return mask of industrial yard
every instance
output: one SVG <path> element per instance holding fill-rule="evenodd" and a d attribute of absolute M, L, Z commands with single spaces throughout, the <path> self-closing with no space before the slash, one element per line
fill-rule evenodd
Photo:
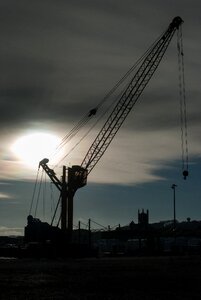
<path fill-rule="evenodd" d="M 199 59 L 194 49 L 199 49 L 195 13 L 201 11 L 197 6 L 191 20 L 188 6 L 182 3 L 168 5 L 163 2 L 152 11 L 146 1 L 141 1 L 139 10 L 137 3 L 113 1 L 97 5 L 89 1 L 76 3 L 69 1 L 57 4 L 37 1 L 29 7 L 24 1 L 19 5 L 12 2 L 12 8 L 3 0 L 2 11 L 2 30 L 6 28 L 2 35 L 3 54 L 1 98 L 2 107 L 0 163 L 1 167 L 0 221 L 0 300 L 91 300 L 201 300 L 201 235 L 200 204 L 200 146 L 197 131 L 200 127 L 199 104 L 199 71 L 195 72 Z M 187 110 L 185 72 L 182 25 L 186 19 L 187 73 L 190 104 Z M 115 138 L 114 144 L 105 157 L 105 161 L 90 179 L 91 174 Z M 191 152 L 189 161 L 188 132 L 188 118 L 191 126 L 190 130 Z M 166 30 L 162 29 L 166 17 L 170 20 Z M 89 193 L 83 189 L 90 180 Z M 138 212 L 137 220 L 132 218 L 137 208 Z M 143 97 L 141 107 L 135 107 Z M 177 53 L 172 52 L 175 43 Z M 178 85 L 178 96 L 174 95 Z M 179 171 L 183 181 L 178 178 Z M 131 119 L 125 122 L 129 114 Z"/>
<path fill-rule="evenodd" d="M 170 256 L 166 257 L 103 258 L 55 260 L 51 260 L 43 259 L 39 260 L 25 259 L 0 259 L 0 298 L 4 300 L 11 299 L 31 299 L 48 299 L 55 300 L 68 299 L 72 300 L 83 299 L 122 299 L 133 299 L 137 300 L 147 299 L 152 300 L 175 299 L 179 300 L 200 299 L 201 289 L 200 280 L 201 282 L 201 261 L 200 256 Z"/>

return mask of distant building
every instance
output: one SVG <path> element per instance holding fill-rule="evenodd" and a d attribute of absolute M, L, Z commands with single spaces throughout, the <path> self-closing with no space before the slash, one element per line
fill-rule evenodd
<path fill-rule="evenodd" d="M 138 212 L 138 224 L 142 227 L 147 227 L 149 223 L 149 213 L 148 209 L 145 213 L 144 209 L 142 209 L 141 213 L 139 209 Z"/>

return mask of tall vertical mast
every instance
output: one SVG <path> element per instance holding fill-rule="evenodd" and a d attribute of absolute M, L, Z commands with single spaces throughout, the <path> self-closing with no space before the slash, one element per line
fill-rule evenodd
<path fill-rule="evenodd" d="M 66 173 L 66 166 L 63 166 L 62 184 L 61 199 L 61 228 L 62 230 L 66 230 L 67 228 L 67 190 Z"/>

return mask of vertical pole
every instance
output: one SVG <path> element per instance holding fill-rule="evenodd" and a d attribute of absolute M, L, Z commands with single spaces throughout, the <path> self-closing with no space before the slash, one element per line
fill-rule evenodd
<path fill-rule="evenodd" d="M 69 241 L 73 240 L 72 239 L 73 225 L 73 200 L 75 192 L 74 185 L 74 174 L 72 168 L 68 168 L 68 201 L 68 209 L 67 207 L 68 215 L 68 227 Z"/>
<path fill-rule="evenodd" d="M 62 183 L 61 200 L 61 228 L 62 230 L 66 230 L 67 220 L 67 192 L 66 175 L 66 168 L 67 167 L 63 166 L 63 170 Z"/>
<path fill-rule="evenodd" d="M 89 238 L 89 247 L 91 247 L 91 219 L 88 220 L 88 224 Z"/>
<path fill-rule="evenodd" d="M 174 220 L 173 218 L 174 225 L 174 229 L 173 227 L 174 231 L 176 228 L 176 201 L 175 188 L 178 186 L 175 184 L 172 185 L 173 193 L 173 216 Z"/>
<path fill-rule="evenodd" d="M 175 187 L 173 191 L 174 197 L 173 195 L 174 201 L 173 199 L 174 205 L 174 231 L 176 227 L 176 209 L 175 205 L 176 207 L 175 202 Z"/>
<path fill-rule="evenodd" d="M 70 236 L 72 235 L 73 227 L 73 203 L 74 193 L 72 189 L 70 188 L 72 187 L 69 187 L 68 192 L 68 229 Z"/>
<path fill-rule="evenodd" d="M 80 246 L 81 234 L 81 223 L 79 220 L 78 225 L 78 242 Z"/>

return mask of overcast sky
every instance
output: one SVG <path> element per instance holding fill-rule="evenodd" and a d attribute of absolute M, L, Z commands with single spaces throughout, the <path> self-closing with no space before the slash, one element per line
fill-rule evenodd
<path fill-rule="evenodd" d="M 6 232 L 6 228 L 22 228 L 26 223 L 26 219 L 33 191 L 33 184 L 37 170 L 31 170 L 14 156 L 10 149 L 18 138 L 32 132 L 48 132 L 63 138 L 90 109 L 97 105 L 106 94 L 167 27 L 175 16 L 179 16 L 184 20 L 183 29 L 186 88 L 188 115 L 188 137 L 190 164 L 190 177 L 186 182 L 182 182 L 181 167 L 181 149 L 179 114 L 179 98 L 176 35 L 172 41 L 156 73 L 107 151 L 88 178 L 88 186 L 78 192 L 75 202 L 75 220 L 91 218 L 103 223 L 127 223 L 137 218 L 137 209 L 145 208 L 150 210 L 151 221 L 172 218 L 171 191 L 170 187 L 172 183 L 178 183 L 178 197 L 181 201 L 177 219 L 184 219 L 189 216 L 193 219 L 200 219 L 201 206 L 199 202 L 201 190 L 199 186 L 201 141 L 200 136 L 201 110 L 200 94 L 201 48 L 201 3 L 197 0 L 190 1 L 184 0 L 151 1 L 111 0 L 28 1 L 0 0 L 0 30 L 1 34 L 0 61 L 1 69 L 0 92 L 0 135 L 1 139 L 0 152 L 1 183 L 0 200 L 0 232 Z M 78 148 L 61 163 L 68 166 L 81 163 L 94 138 L 100 129 L 99 124 Z M 71 148 L 71 144 L 64 149 L 64 154 Z M 59 178 L 61 171 L 61 165 L 57 170 Z M 82 138 L 82 131 L 77 139 Z"/>

